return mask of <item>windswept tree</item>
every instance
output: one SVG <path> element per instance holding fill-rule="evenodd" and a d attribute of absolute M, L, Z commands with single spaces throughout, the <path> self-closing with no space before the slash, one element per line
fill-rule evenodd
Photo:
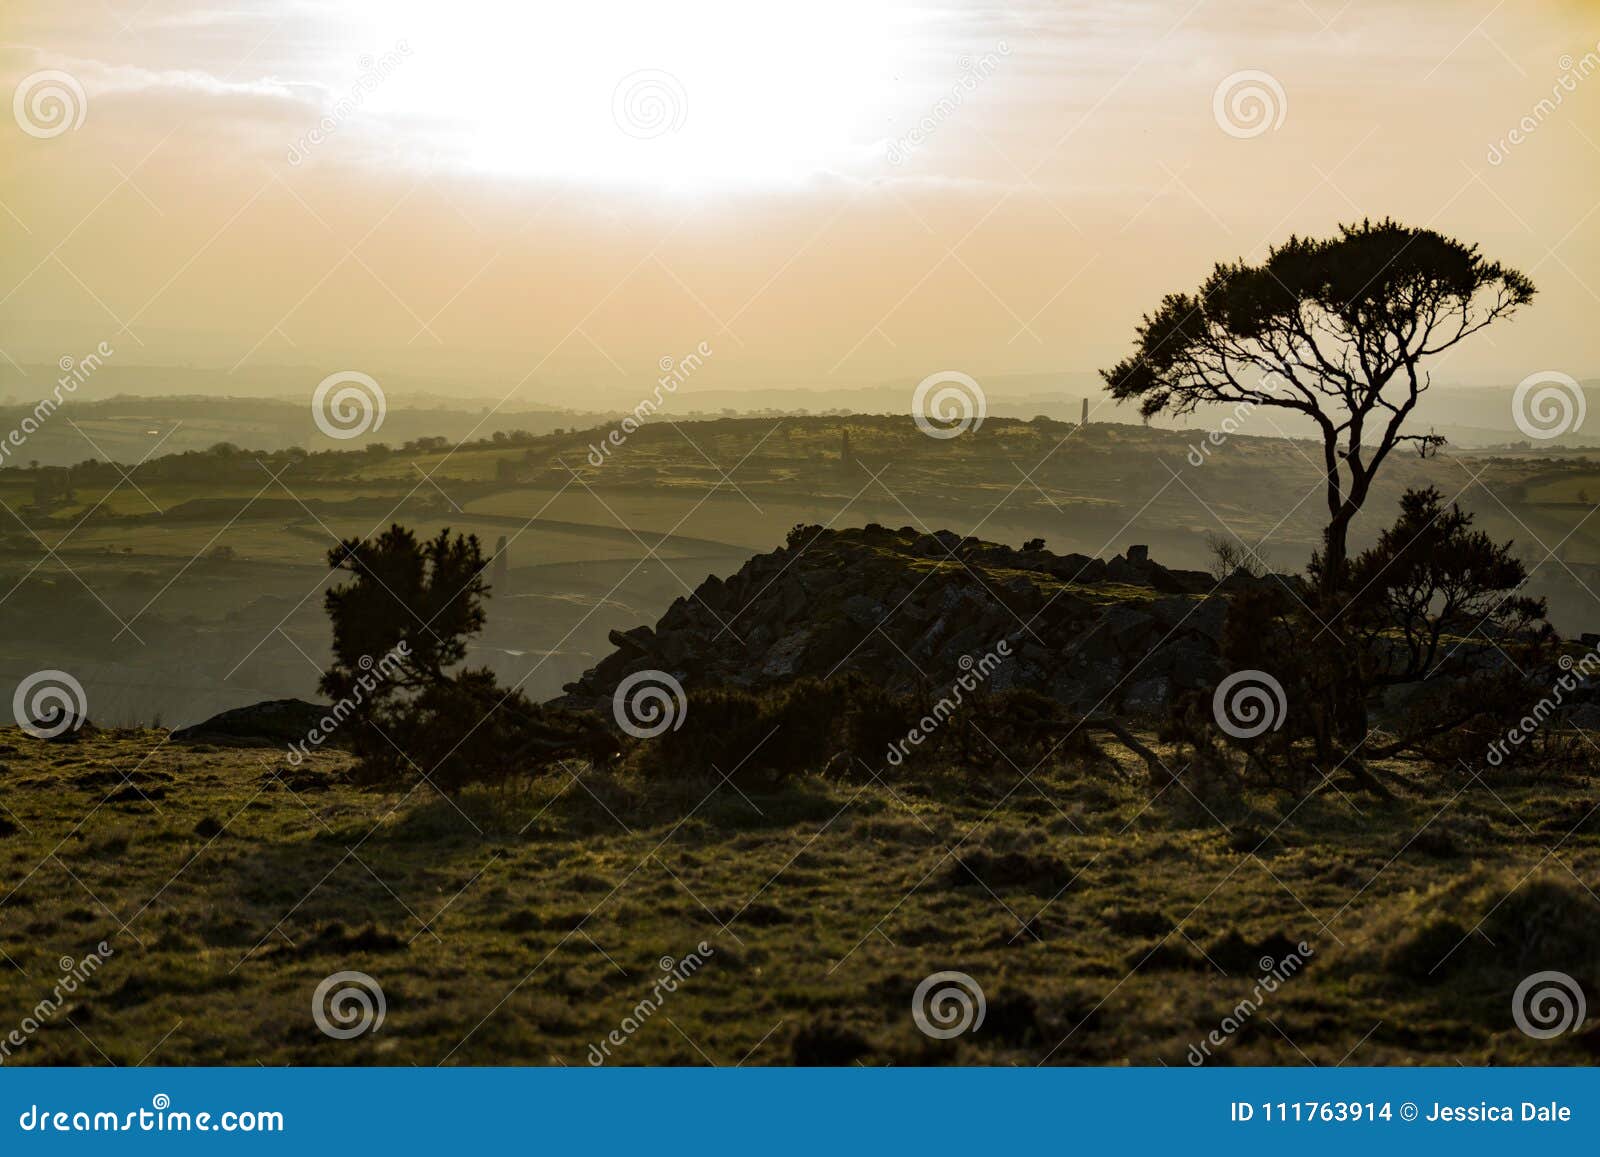
<path fill-rule="evenodd" d="M 1188 414 L 1203 404 L 1263 406 L 1299 412 L 1315 423 L 1322 437 L 1328 514 L 1321 574 L 1325 594 L 1339 587 L 1346 576 L 1348 529 L 1368 497 L 1374 478 L 1396 447 L 1409 442 L 1425 454 L 1443 440 L 1405 428 L 1431 377 L 1424 363 L 1528 303 L 1536 290 L 1527 276 L 1484 258 L 1476 246 L 1387 220 L 1340 227 L 1339 236 L 1323 240 L 1294 237 L 1270 250 L 1263 264 L 1218 264 L 1196 294 L 1169 294 L 1136 330 L 1136 352 L 1101 374 L 1114 398 L 1139 400 L 1143 416 Z"/>

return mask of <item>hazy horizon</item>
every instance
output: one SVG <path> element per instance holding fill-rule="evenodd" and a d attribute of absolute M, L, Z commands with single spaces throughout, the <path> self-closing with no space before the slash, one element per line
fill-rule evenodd
<path fill-rule="evenodd" d="M 0 393 L 26 395 L 48 384 L 24 369 L 110 344 L 123 364 L 188 366 L 243 380 L 292 367 L 430 376 L 440 392 L 532 403 L 575 390 L 636 394 L 660 361 L 709 345 L 692 390 L 907 383 L 949 367 L 983 375 L 1089 374 L 1126 353 L 1137 319 L 1166 292 L 1192 289 L 1217 260 L 1260 256 L 1268 244 L 1372 214 L 1440 228 L 1529 273 L 1541 292 L 1519 320 L 1438 367 L 1440 383 L 1511 384 L 1536 371 L 1600 374 L 1600 345 L 1591 326 L 1600 226 L 1591 189 L 1600 173 L 1600 92 L 1589 73 L 1600 31 L 1581 3 L 982 5 L 814 4 L 801 21 L 717 3 L 509 13 L 492 4 L 248 3 L 221 9 L 125 0 L 99 22 L 26 0 L 0 22 L 0 72 L 23 110 L 24 79 L 59 70 L 82 90 L 77 127 L 0 135 Z"/>

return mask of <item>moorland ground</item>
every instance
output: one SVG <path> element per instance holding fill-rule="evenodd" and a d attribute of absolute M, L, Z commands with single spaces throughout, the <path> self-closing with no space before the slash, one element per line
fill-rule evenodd
<path fill-rule="evenodd" d="M 513 788 L 444 797 L 422 782 L 407 793 L 360 790 L 346 782 L 349 756 L 327 749 L 292 767 L 281 748 L 184 745 L 152 730 L 82 732 L 77 743 L 45 744 L 10 728 L 4 734 L 0 1002 L 5 1032 L 34 1015 L 64 966 L 104 940 L 112 951 L 97 971 L 7 1057 L 6 1064 L 587 1064 L 589 1049 L 633 1015 L 673 960 L 707 946 L 704 964 L 612 1051 L 608 1064 L 1186 1064 L 1211 1033 L 1210 1064 L 1590 1064 L 1595 1033 L 1534 1040 L 1514 1026 L 1512 989 L 1529 972 L 1559 967 L 1593 992 L 1600 977 L 1600 825 L 1590 760 L 1528 777 L 1386 762 L 1395 801 L 1358 794 L 1337 770 L 1306 795 L 1253 790 L 1219 799 L 1192 780 L 1156 792 L 1120 747 L 1085 756 L 844 781 L 811 775 L 767 788 L 709 778 L 646 779 L 627 766 L 605 772 L 580 765 Z M 984 1026 L 946 1041 L 922 1034 L 910 1014 L 917 983 L 941 969 L 969 973 L 987 995 Z M 321 1033 L 310 1012 L 317 983 L 343 969 L 369 973 L 386 994 L 382 1028 L 345 1041 Z M 1304 966 L 1265 996 L 1259 981 L 1305 943 Z"/>

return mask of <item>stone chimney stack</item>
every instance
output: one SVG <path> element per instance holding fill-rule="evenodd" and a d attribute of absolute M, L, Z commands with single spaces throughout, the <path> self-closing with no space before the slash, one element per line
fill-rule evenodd
<path fill-rule="evenodd" d="M 1086 397 L 1082 401 L 1081 409 L 1080 426 L 1087 426 L 1089 415 L 1089 403 Z"/>

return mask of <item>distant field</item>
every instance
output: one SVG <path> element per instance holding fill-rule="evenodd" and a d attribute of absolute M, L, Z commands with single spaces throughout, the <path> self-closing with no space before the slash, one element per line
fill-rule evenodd
<path fill-rule="evenodd" d="M 1268 793 L 1202 805 L 1183 787 L 1152 798 L 1132 766 L 1104 761 L 1043 766 L 1025 783 L 1012 770 L 974 769 L 916 782 L 854 784 L 808 777 L 787 788 L 738 793 L 714 779 L 666 784 L 584 769 L 513 791 L 446 800 L 424 786 L 405 796 L 357 791 L 340 782 L 346 757 L 327 752 L 291 769 L 280 750 L 183 748 L 152 732 L 99 733 L 73 746 L 45 745 L 7 729 L 0 848 L 5 877 L 0 1007 L 28 1011 L 52 991 L 62 959 L 79 960 L 103 939 L 112 951 L 91 979 L 7 1064 L 586 1064 L 590 1048 L 625 1021 L 672 963 L 705 945 L 704 964 L 612 1054 L 618 1064 L 1185 1064 L 1211 1031 L 1225 1029 L 1209 1064 L 1575 1064 L 1593 1061 L 1594 1034 L 1536 1041 L 1513 1027 L 1510 995 L 1519 978 L 1541 968 L 1592 968 L 1598 943 L 1585 883 L 1600 874 L 1593 778 L 1462 783 L 1396 766 L 1406 798 L 1387 806 L 1329 785 L 1307 799 Z M 983 1028 L 943 1041 L 919 1033 L 909 1010 L 919 981 L 946 969 L 969 973 L 987 998 Z M 371 975 L 386 997 L 382 1029 L 343 1041 L 322 1034 L 310 1015 L 316 985 L 346 969 Z M 1302 964 L 1264 998 L 1256 985 L 1296 953 Z"/>

